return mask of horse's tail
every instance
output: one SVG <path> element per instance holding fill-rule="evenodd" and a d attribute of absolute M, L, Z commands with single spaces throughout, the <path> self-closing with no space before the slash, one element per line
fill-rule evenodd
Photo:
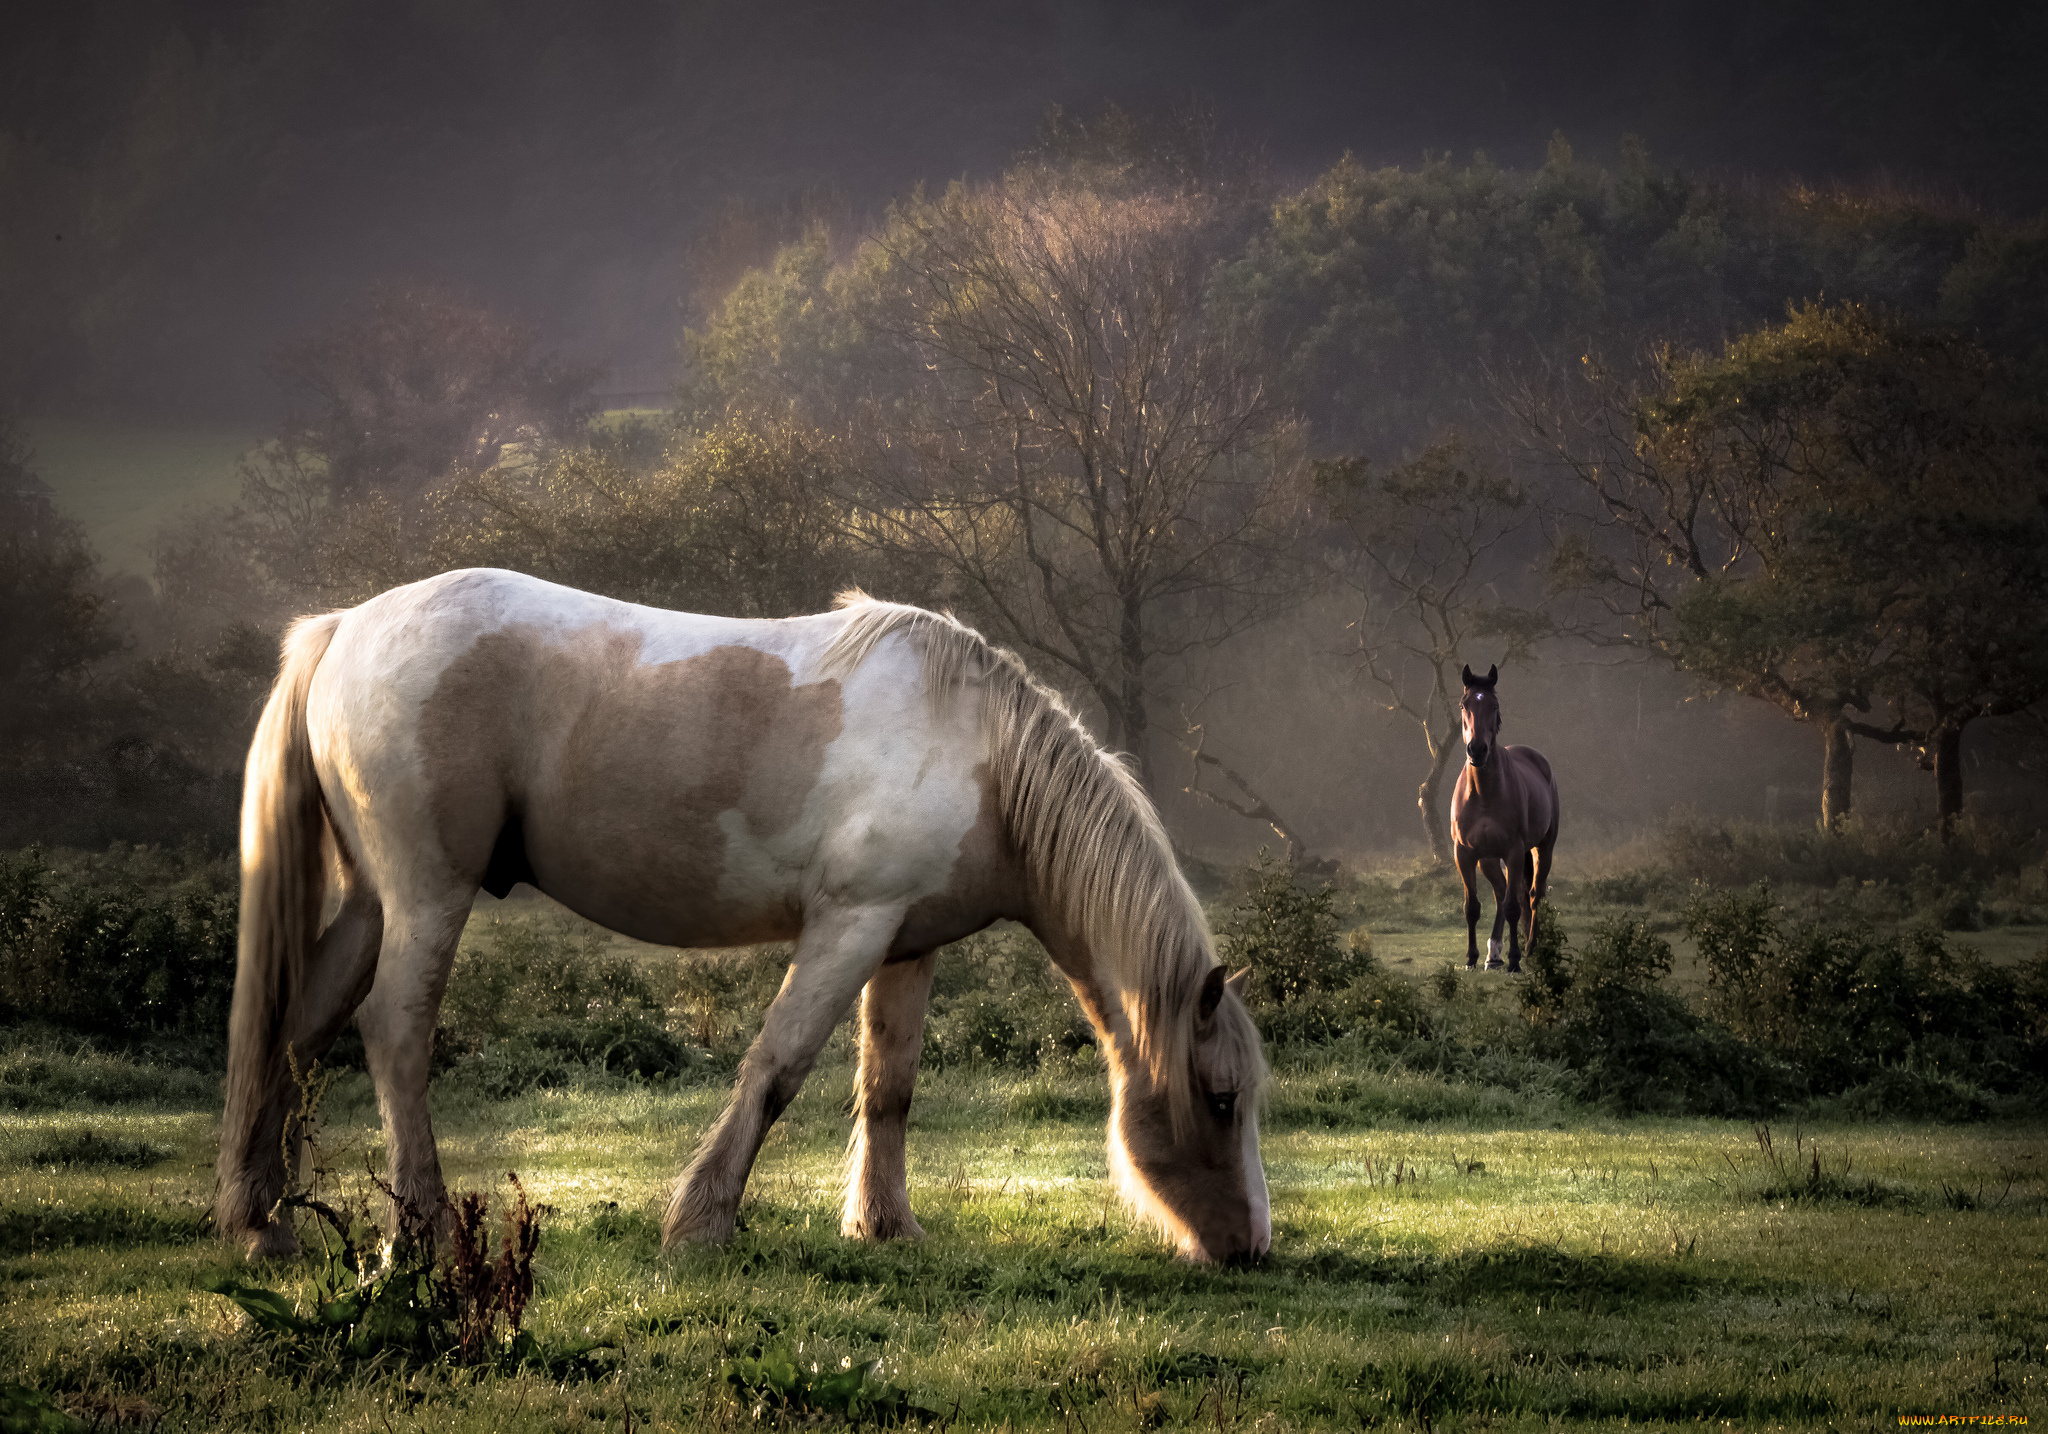
<path fill-rule="evenodd" d="M 284 639 L 280 671 L 259 722 L 247 759 L 241 819 L 241 892 L 238 968 L 229 1021 L 229 1050 L 219 1172 L 218 1225 L 229 1236 L 262 1235 L 269 1223 L 269 1207 L 282 1191 L 281 1104 L 290 1064 L 289 1041 L 321 912 L 324 889 L 323 840 L 326 818 L 307 728 L 307 691 L 342 616 L 334 613 L 294 622 Z"/>

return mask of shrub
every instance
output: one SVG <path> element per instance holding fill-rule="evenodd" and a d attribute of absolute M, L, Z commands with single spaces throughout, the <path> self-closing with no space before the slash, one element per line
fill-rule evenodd
<path fill-rule="evenodd" d="M 70 874 L 53 868 L 37 847 L 0 858 L 0 1024 L 33 1019 L 60 1029 L 126 1044 L 168 1034 L 191 1036 L 215 1047 L 224 1038 L 235 973 L 239 898 L 226 863 L 204 864 L 162 890 L 149 891 L 117 860 L 92 863 Z"/>
<path fill-rule="evenodd" d="M 596 928 L 557 917 L 535 921 L 491 919 L 478 940 L 458 953 L 444 1002 L 435 1046 L 444 1061 L 456 1062 L 461 1082 L 492 1098 L 504 1098 L 532 1088 L 564 1085 L 587 1069 L 648 1079 L 668 1078 L 688 1069 L 692 1060 L 682 1040 L 664 1028 L 665 1012 L 638 965 L 610 949 L 610 936 Z"/>
<path fill-rule="evenodd" d="M 1732 1115 L 1766 1113 L 1797 1091 L 1792 1073 L 1743 1046 L 1726 1031 L 1702 1019 L 1659 983 L 1670 972 L 1671 948 L 1643 922 L 1616 919 L 1596 923 L 1584 948 L 1576 953 L 1547 905 L 1539 922 L 1538 940 L 1525 959 L 1526 979 L 1519 988 L 1520 1002 L 1533 1030 L 1535 1052 L 1576 1072 L 1580 1097 L 1621 1112 Z"/>
<path fill-rule="evenodd" d="M 1035 938 L 1022 928 L 1005 926 L 978 933 L 941 950 L 925 1032 L 923 1062 L 933 1068 L 986 1063 L 1031 1071 L 1059 1052 L 1069 1054 L 1094 1045 L 1095 1036 L 1065 980 Z"/>
<path fill-rule="evenodd" d="M 1675 817 L 1660 834 L 1659 845 L 1666 864 L 1680 880 L 1738 887 L 1766 879 L 1778 884 L 1832 888 L 1844 881 L 1887 883 L 1930 896 L 1937 886 L 1964 887 L 1990 873 L 2010 874 L 2039 859 L 2040 847 L 2032 834 L 1985 818 L 1964 818 L 1946 842 L 1937 833 L 1902 819 L 1852 815 L 1835 831 L 1797 824 L 1716 823 L 1685 816 Z"/>
<path fill-rule="evenodd" d="M 1326 883 L 1309 890 L 1297 884 L 1295 871 L 1263 851 L 1247 873 L 1247 892 L 1229 911 L 1217 931 L 1229 960 L 1252 968 L 1247 1000 L 1267 1041 L 1279 1044 L 1328 1041 L 1363 1026 L 1380 1025 L 1415 1032 L 1427 1024 L 1421 1001 L 1411 985 L 1386 973 L 1373 954 L 1370 937 L 1351 941 L 1339 940 L 1334 888 Z"/>
<path fill-rule="evenodd" d="M 1950 951 L 1939 932 L 1923 925 L 1881 937 L 1866 928 L 1787 922 L 1765 881 L 1745 891 L 1701 894 L 1691 903 L 1684 918 L 1708 972 L 1707 1010 L 1744 1040 L 1802 1066 L 1822 1092 L 1838 1092 L 1873 1081 L 1891 1066 L 1938 1070 L 1994 1090 L 2014 1090 L 2031 1081 L 2048 1060 L 2048 954 L 2011 971 L 1988 966 L 1972 955 Z"/>

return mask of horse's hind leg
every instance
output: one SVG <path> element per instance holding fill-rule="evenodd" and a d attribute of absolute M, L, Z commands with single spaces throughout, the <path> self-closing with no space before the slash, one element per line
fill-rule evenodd
<path fill-rule="evenodd" d="M 1497 858 L 1488 858 L 1479 863 L 1480 870 L 1485 877 L 1495 896 L 1495 915 L 1488 947 L 1487 970 L 1500 969 L 1503 926 L 1510 918 L 1509 892 L 1511 884 L 1503 872 L 1503 863 Z M 1511 950 L 1514 944 L 1512 929 L 1509 933 Z"/>
<path fill-rule="evenodd" d="M 388 905 L 374 984 L 357 1013 L 385 1129 L 389 1182 L 394 1196 L 393 1225 L 437 1218 L 445 1192 L 427 1102 L 433 1030 L 473 893 L 445 892 L 431 900 Z"/>
<path fill-rule="evenodd" d="M 1531 853 L 1531 877 L 1529 901 L 1529 947 L 1532 952 L 1536 943 L 1540 909 L 1547 893 L 1547 885 L 1552 866 L 1556 833 L 1554 829 Z"/>
<path fill-rule="evenodd" d="M 686 1241 L 720 1243 L 731 1237 L 745 1184 L 768 1128 L 795 1097 L 824 1043 L 854 997 L 875 972 L 902 922 L 901 906 L 836 908 L 809 914 L 782 989 L 769 1008 L 762 1032 L 744 1057 L 733 1097 L 676 1187 L 664 1218 L 664 1244 Z"/>
<path fill-rule="evenodd" d="M 1521 968 L 1521 933 L 1525 917 L 1529 910 L 1530 874 L 1530 856 L 1524 854 L 1506 865 L 1506 896 L 1498 905 L 1498 914 L 1507 918 L 1508 952 L 1507 970 L 1517 974 Z"/>
<path fill-rule="evenodd" d="M 922 1048 L 923 1031 L 936 958 L 936 951 L 918 958 L 885 964 L 868 980 L 862 1004 L 860 1061 L 855 1090 L 855 1127 L 849 1151 L 842 1231 L 846 1236 L 871 1239 L 922 1238 L 924 1232 L 914 1217 L 908 1201 L 905 1150 L 906 1125 Z"/>
<path fill-rule="evenodd" d="M 294 1063 L 301 1075 L 323 1056 L 363 998 L 374 977 L 382 929 L 382 910 L 375 894 L 360 879 L 349 886 L 337 914 L 316 940 L 306 963 L 306 986 L 294 1003 L 280 1060 L 266 1080 L 270 1088 L 244 1129 L 222 1131 L 222 1174 L 222 1230 L 246 1231 L 250 1254 L 261 1257 L 292 1254 L 298 1246 L 289 1221 L 269 1219 L 271 1209 L 295 1178 L 299 1132 L 286 1130 L 301 1101 L 291 1074 Z"/>

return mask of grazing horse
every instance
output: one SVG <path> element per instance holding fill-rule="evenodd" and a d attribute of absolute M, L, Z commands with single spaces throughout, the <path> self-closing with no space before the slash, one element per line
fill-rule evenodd
<path fill-rule="evenodd" d="M 1546 891 L 1559 824 L 1559 799 L 1549 763 L 1542 754 L 1530 747 L 1499 745 L 1498 666 L 1481 679 L 1466 666 L 1459 717 L 1468 760 L 1455 787 L 1452 806 L 1452 831 L 1458 868 L 1465 894 L 1465 915 L 1468 926 L 1468 968 L 1478 966 L 1476 925 L 1481 911 L 1474 870 L 1482 870 L 1496 897 L 1496 913 L 1488 950 L 1487 970 L 1500 968 L 1502 924 L 1508 925 L 1508 972 L 1519 972 L 1522 952 L 1518 933 L 1526 916 L 1529 946 L 1535 946 L 1537 909 Z"/>
<path fill-rule="evenodd" d="M 846 593 L 834 613 L 779 620 L 736 620 L 642 608 L 499 570 L 464 570 L 390 591 L 356 608 L 296 622 L 249 755 L 242 819 L 242 917 L 217 1194 L 217 1226 L 252 1254 L 290 1253 L 297 1240 L 277 1210 L 297 1149 L 292 1069 L 320 1057 L 353 1013 L 360 1028 L 384 1123 L 394 1199 L 424 1213 L 446 1200 L 426 1099 L 435 1016 L 475 893 L 527 882 L 598 924 L 659 945 L 722 946 L 794 939 L 795 955 L 723 1112 L 676 1186 L 663 1223 L 664 1243 L 726 1241 L 767 1128 L 791 1102 L 834 1026 L 861 993 L 858 1073 L 842 1230 L 869 1239 L 922 1236 L 906 1193 L 905 1134 L 937 948 L 1008 917 L 1039 936 L 1100 1035 L 1111 1082 L 1110 1163 L 1124 1197 L 1193 1260 L 1230 1261 L 1263 1254 L 1272 1234 L 1256 1119 L 1265 1066 L 1239 974 L 1228 979 L 1152 805 L 1123 762 L 1098 748 L 1055 695 L 1029 678 L 1018 660 L 949 617 Z"/>

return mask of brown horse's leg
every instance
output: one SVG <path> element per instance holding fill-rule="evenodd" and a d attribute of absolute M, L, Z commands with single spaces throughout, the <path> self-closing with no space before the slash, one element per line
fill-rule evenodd
<path fill-rule="evenodd" d="M 1478 953 L 1476 926 L 1481 909 L 1476 880 L 1477 854 L 1468 848 L 1460 846 L 1456 848 L 1457 869 L 1466 895 L 1464 912 L 1468 930 L 1468 970 L 1478 966 Z"/>
<path fill-rule="evenodd" d="M 393 1228 L 411 1219 L 440 1220 L 445 1191 L 427 1101 L 433 1034 L 442 998 L 474 891 L 458 897 L 448 892 L 433 900 L 387 904 L 374 985 L 356 1013 L 384 1124 L 389 1181 L 394 1195 Z"/>
<path fill-rule="evenodd" d="M 1521 970 L 1521 932 L 1524 916 L 1528 909 L 1528 897 L 1530 889 L 1530 857 L 1525 854 L 1507 864 L 1505 896 L 1499 906 L 1499 912 L 1507 917 L 1508 957 L 1507 969 L 1511 974 Z"/>
<path fill-rule="evenodd" d="M 924 1232 L 909 1209 L 904 1138 L 922 1046 L 923 1031 L 937 952 L 919 958 L 885 964 L 867 983 L 861 1011 L 861 1050 L 855 1090 L 855 1127 L 849 1153 L 842 1233 L 849 1237 L 875 1239 L 922 1238 Z"/>
<path fill-rule="evenodd" d="M 664 1218 L 664 1244 L 688 1241 L 719 1243 L 731 1238 L 746 1181 L 769 1126 L 796 1096 L 817 1055 L 856 994 L 878 968 L 902 921 L 902 907 L 833 908 L 808 914 L 794 961 L 757 1037 L 742 1062 L 733 1097 L 677 1185 Z"/>
<path fill-rule="evenodd" d="M 1508 901 L 1509 883 L 1504 876 L 1501 860 L 1489 858 L 1479 863 L 1479 869 L 1491 888 L 1495 897 L 1495 915 L 1488 946 L 1486 967 L 1490 970 L 1501 968 L 1502 933 L 1504 924 L 1510 913 Z"/>
<path fill-rule="evenodd" d="M 1529 946 L 1532 951 L 1536 943 L 1540 907 L 1547 894 L 1547 884 L 1553 862 L 1553 856 L 1556 834 L 1554 830 L 1532 851 L 1532 877 L 1529 901 Z"/>

